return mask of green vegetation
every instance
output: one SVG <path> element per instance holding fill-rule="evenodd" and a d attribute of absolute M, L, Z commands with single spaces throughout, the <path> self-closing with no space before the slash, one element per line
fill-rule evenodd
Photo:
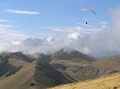
<path fill-rule="evenodd" d="M 34 60 L 31 58 L 29 58 L 25 55 L 20 52 L 14 52 L 16 53 L 11 53 L 22 59 L 30 63 Z"/>
<path fill-rule="evenodd" d="M 51 56 L 42 54 L 41 57 L 40 61 L 41 60 L 42 60 L 47 63 L 50 63 L 52 59 Z"/>
<path fill-rule="evenodd" d="M 7 59 L 10 57 L 6 56 L 0 56 L 0 77 L 4 75 L 6 76 L 4 77 L 7 77 L 13 74 L 21 68 L 22 67 L 17 67 L 13 66 L 10 64 L 8 64 L 9 60 Z"/>
<path fill-rule="evenodd" d="M 5 77 L 7 77 L 13 74 L 19 70 L 20 68 L 21 70 L 21 66 L 16 68 L 14 67 L 13 69 L 13 67 L 9 70 L 8 71 L 5 75 Z"/>

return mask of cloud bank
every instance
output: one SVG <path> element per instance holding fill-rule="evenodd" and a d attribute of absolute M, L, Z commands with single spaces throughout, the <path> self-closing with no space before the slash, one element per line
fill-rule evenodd
<path fill-rule="evenodd" d="M 75 49 L 83 53 L 93 56 L 105 56 L 117 54 L 120 54 L 120 17 L 120 10 L 119 8 L 115 10 L 112 10 L 111 12 L 112 24 L 109 28 L 107 25 L 108 23 L 104 21 L 103 21 L 97 24 L 101 24 L 101 28 L 87 27 L 87 28 L 79 26 L 70 28 L 71 27 L 61 28 L 60 28 L 51 27 L 47 28 L 55 31 L 59 31 L 62 32 L 67 33 L 66 38 L 58 39 L 55 37 L 51 35 L 50 35 L 45 38 L 32 38 L 26 34 L 22 32 L 17 32 L 13 30 L 6 30 L 9 28 L 7 27 L 12 28 L 9 26 L 0 26 L 0 35 L 1 33 L 0 40 L 1 41 L 0 48 L 0 52 L 5 51 L 13 51 L 11 52 L 19 51 L 23 51 L 29 53 L 48 53 L 52 52 L 52 53 L 62 48 L 67 47 Z"/>

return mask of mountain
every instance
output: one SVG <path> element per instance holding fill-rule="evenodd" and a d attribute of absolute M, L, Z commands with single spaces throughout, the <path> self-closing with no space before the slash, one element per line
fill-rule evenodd
<path fill-rule="evenodd" d="M 95 70 L 98 70 L 89 66 L 92 62 L 96 61 L 97 59 L 84 54 L 76 50 L 70 49 L 71 50 L 62 49 L 56 52 L 52 55 L 52 60 L 50 64 L 55 68 L 60 71 L 64 71 L 64 72 L 78 81 L 84 80 L 92 78 L 94 78 L 99 75 L 101 74 L 99 74 L 97 75 L 98 72 Z M 94 73 L 94 74 L 92 77 L 91 74 Z M 97 72 L 94 72 L 95 71 Z"/>
<path fill-rule="evenodd" d="M 68 84 L 58 86 L 50 88 L 46 88 L 49 89 L 120 89 L 120 73 L 115 74 L 109 75 L 106 76 L 91 80 L 88 80 L 83 82 L 79 82 Z"/>
<path fill-rule="evenodd" d="M 18 57 L 15 55 L 9 52 L 4 52 L 0 54 L 0 78 L 4 78 L 9 76 L 13 74 L 18 71 L 21 67 L 29 63 L 23 59 L 22 59 L 19 57 Z"/>
<path fill-rule="evenodd" d="M 7 62 L 12 65 L 17 67 L 26 65 L 27 64 L 35 60 L 36 59 L 30 58 L 27 57 L 27 56 L 20 52 L 2 52 L 0 55 L 0 59 L 3 60 L 9 61 Z"/>
<path fill-rule="evenodd" d="M 110 56 L 96 61 L 91 64 L 97 66 L 98 66 L 98 67 L 110 70 L 113 70 L 120 71 L 120 55 L 113 55 L 115 56 Z"/>
<path fill-rule="evenodd" d="M 53 54 L 53 59 L 58 60 L 69 60 L 77 62 L 88 62 L 89 60 L 89 62 L 97 60 L 94 58 L 89 56 L 79 52 L 79 51 L 71 49 L 72 50 L 68 51 L 66 49 L 62 49 L 58 51 Z"/>
<path fill-rule="evenodd" d="M 94 79 L 94 78 L 106 75 L 118 72 L 119 71 L 113 70 L 109 70 L 97 67 L 98 66 L 94 66 L 88 65 L 90 66 L 83 66 L 85 67 L 81 66 L 74 66 L 73 68 L 73 66 L 66 69 L 65 72 L 78 81 L 82 81 L 90 79 Z"/>
<path fill-rule="evenodd" d="M 54 68 L 49 65 L 50 64 L 43 62 L 45 61 L 39 60 L 37 60 L 23 67 L 17 72 L 13 75 L 11 75 L 11 76 L 0 80 L 0 88 L 3 89 L 41 89 L 54 86 L 62 84 L 71 83 L 76 81 L 72 78 L 68 76 L 61 73 Z"/>
<path fill-rule="evenodd" d="M 24 54 L 21 52 L 13 52 L 12 55 L 14 55 L 20 58 L 25 60 L 26 62 L 30 62 L 29 63 L 34 61 L 35 59 L 36 58 L 29 57 Z"/>
<path fill-rule="evenodd" d="M 37 58 L 35 54 L 29 55 L 27 55 L 20 52 L 11 53 L 9 52 L 4 52 L 0 54 L 0 87 L 3 89 L 41 89 L 55 86 L 63 84 L 70 83 L 78 81 L 82 81 L 96 78 L 101 76 L 105 76 L 109 74 L 115 73 L 120 71 L 120 56 L 112 56 L 97 60 L 96 58 L 92 57 L 91 57 L 80 52 L 72 49 L 72 50 L 61 49 L 53 54 L 48 55 L 44 54 L 37 54 Z"/>
<path fill-rule="evenodd" d="M 52 62 L 50 64 L 55 68 L 61 71 L 62 70 L 70 76 L 77 80 L 78 81 L 83 81 L 88 79 L 92 79 L 98 77 L 103 76 L 105 75 L 114 73 L 119 72 L 120 66 L 120 56 L 111 56 L 107 58 L 101 59 L 97 59 L 84 54 L 79 52 L 75 50 L 67 51 L 63 49 L 60 50 L 55 53 L 54 54 L 52 58 L 53 58 Z"/>
<path fill-rule="evenodd" d="M 94 61 L 91 63 L 85 66 L 72 66 L 68 68 L 66 68 L 65 72 L 71 76 L 72 77 L 78 80 L 78 81 L 90 79 L 102 76 L 109 74 L 116 73 L 116 72 L 120 72 L 120 56 L 118 55 L 113 55 L 115 56 L 110 56 L 105 58 Z"/>
<path fill-rule="evenodd" d="M 70 49 L 70 51 L 65 49 L 62 49 L 56 52 L 52 55 L 52 60 L 50 64 L 55 64 L 53 65 L 57 64 L 60 65 L 61 64 L 65 66 L 80 65 L 85 65 L 97 60 L 96 58 L 86 55 L 80 52 L 73 49 Z"/>

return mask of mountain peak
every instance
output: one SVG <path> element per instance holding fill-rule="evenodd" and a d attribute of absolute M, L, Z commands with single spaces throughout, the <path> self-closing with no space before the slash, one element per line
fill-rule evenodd
<path fill-rule="evenodd" d="M 80 52 L 76 50 L 67 48 L 63 48 L 65 49 L 62 49 L 58 51 L 53 54 L 53 59 L 60 60 L 66 60 L 79 61 L 94 61 L 97 59 L 92 57 L 91 57 Z"/>

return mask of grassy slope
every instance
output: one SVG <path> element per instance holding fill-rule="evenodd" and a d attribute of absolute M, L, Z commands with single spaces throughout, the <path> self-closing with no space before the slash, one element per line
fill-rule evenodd
<path fill-rule="evenodd" d="M 25 60 L 29 58 L 23 59 L 20 57 L 16 55 L 14 54 L 16 53 L 4 52 L 0 54 L 0 62 L 5 61 L 7 62 L 5 63 L 11 64 L 13 66 L 18 67 L 23 66 L 29 63 L 30 62 L 28 62 Z M 21 54 L 22 54 L 22 53 L 21 52 Z M 24 58 L 25 58 L 25 57 L 24 56 Z"/>
<path fill-rule="evenodd" d="M 36 61 L 35 61 L 29 64 L 24 66 L 17 72 L 15 74 L 0 80 L 0 89 L 43 89 L 47 87 L 52 87 L 56 85 L 64 84 L 74 82 L 75 80 L 69 77 L 62 74 L 55 69 L 53 68 L 48 64 L 42 61 L 38 60 Z M 31 84 L 34 84 L 32 87 Z"/>
<path fill-rule="evenodd" d="M 8 60 L 10 61 L 8 63 L 16 67 L 23 66 L 29 64 L 29 63 L 23 60 L 21 60 L 17 58 L 9 58 Z"/>
<path fill-rule="evenodd" d="M 102 59 L 99 60 L 92 63 L 92 65 L 95 65 L 102 68 L 110 70 L 115 70 L 120 71 L 120 56 L 118 55 L 114 55 L 116 56 L 110 56 L 106 58 Z"/>
<path fill-rule="evenodd" d="M 78 82 L 64 85 L 56 86 L 58 87 L 48 88 L 51 89 L 120 89 L 120 73 L 116 73 L 118 74 L 107 75 L 109 76 L 99 78 L 92 80 L 88 80 L 84 82 Z"/>
<path fill-rule="evenodd" d="M 32 71 L 36 70 L 34 68 L 36 67 L 32 67 L 35 65 L 28 65 L 26 66 L 25 66 L 19 71 L 14 75 L 13 75 L 2 80 L 0 80 L 0 88 L 3 89 L 26 89 L 27 86 L 27 88 L 30 87 L 25 85 L 28 85 L 24 83 L 29 82 L 29 79 L 31 79 L 31 75 L 32 76 L 34 72 Z M 31 89 L 33 88 L 28 88 Z M 22 88 L 21 86 L 22 84 Z"/>

